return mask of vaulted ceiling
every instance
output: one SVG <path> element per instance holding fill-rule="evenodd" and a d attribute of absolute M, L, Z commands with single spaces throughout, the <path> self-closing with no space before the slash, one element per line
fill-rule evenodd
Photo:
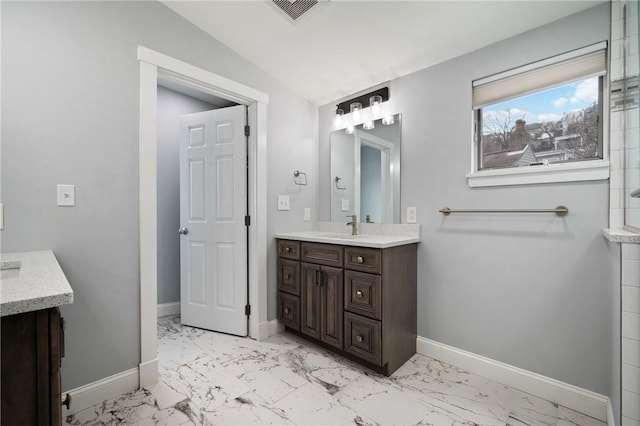
<path fill-rule="evenodd" d="M 574 0 L 535 1 L 517 0 L 487 1 L 420 0 L 414 1 L 351 1 L 341 0 L 321 1 L 298 20 L 292 21 L 268 0 L 258 1 L 235 0 L 229 1 L 210 0 L 206 1 L 162 1 L 165 5 L 266 71 L 271 75 L 316 105 L 322 105 L 384 82 L 450 59 L 589 8 L 603 2 Z M 294 0 L 279 0 L 287 4 L 302 3 Z"/>

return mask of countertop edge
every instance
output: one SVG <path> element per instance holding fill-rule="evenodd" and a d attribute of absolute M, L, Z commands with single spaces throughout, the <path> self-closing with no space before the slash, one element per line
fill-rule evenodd
<path fill-rule="evenodd" d="M 640 244 L 640 234 L 635 233 L 621 228 L 606 228 L 601 230 L 601 234 L 608 240 L 611 242 L 623 243 L 636 244 Z"/>
<path fill-rule="evenodd" d="M 377 236 L 371 235 L 372 238 L 377 237 L 388 239 L 391 241 L 375 242 L 377 241 L 368 241 L 365 239 L 351 239 L 329 238 L 320 236 L 306 235 L 302 232 L 298 233 L 292 232 L 294 233 L 278 233 L 274 235 L 274 238 L 279 239 L 284 239 L 311 242 L 331 244 L 372 248 L 389 248 L 404 245 L 419 243 L 421 242 L 420 237 L 414 236 Z"/>

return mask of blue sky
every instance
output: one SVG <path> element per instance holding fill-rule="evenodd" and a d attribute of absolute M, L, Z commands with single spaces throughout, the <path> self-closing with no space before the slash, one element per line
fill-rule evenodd
<path fill-rule="evenodd" d="M 598 76 L 578 81 L 544 91 L 511 100 L 506 101 L 483 108 L 484 116 L 498 115 L 509 110 L 514 120 L 522 118 L 528 123 L 558 121 L 564 113 L 583 109 L 589 106 L 598 99 Z"/>

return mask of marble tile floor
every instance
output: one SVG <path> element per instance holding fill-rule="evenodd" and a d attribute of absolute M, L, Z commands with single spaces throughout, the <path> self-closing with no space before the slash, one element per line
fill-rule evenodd
<path fill-rule="evenodd" d="M 158 354 L 161 379 L 158 384 L 104 402 L 63 419 L 67 425 L 267 425 L 475 425 L 508 426 L 606 426 L 602 422 L 553 403 L 421 355 L 416 354 L 389 378 L 379 375 L 294 335 L 284 332 L 261 342 L 203 330 L 181 325 L 179 315 L 158 319 Z"/>

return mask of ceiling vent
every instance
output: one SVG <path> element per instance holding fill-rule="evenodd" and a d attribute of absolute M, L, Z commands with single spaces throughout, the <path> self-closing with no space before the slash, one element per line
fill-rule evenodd
<path fill-rule="evenodd" d="M 308 19 L 326 6 L 328 5 L 328 0 L 272 0 L 270 3 L 278 13 L 291 23 L 298 24 Z"/>

